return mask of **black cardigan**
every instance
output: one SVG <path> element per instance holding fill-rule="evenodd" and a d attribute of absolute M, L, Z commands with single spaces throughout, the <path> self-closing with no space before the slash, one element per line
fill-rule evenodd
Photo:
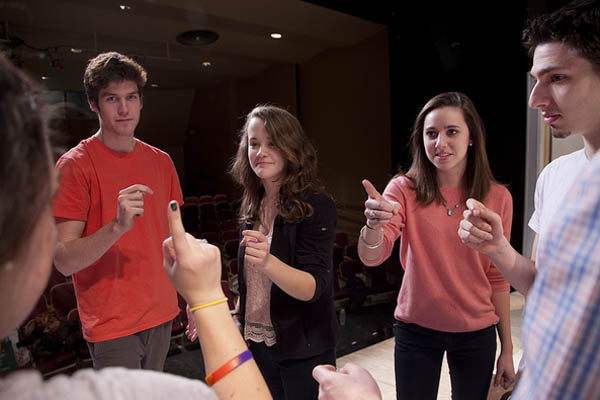
<path fill-rule="evenodd" d="M 270 314 L 276 337 L 278 353 L 282 359 L 298 359 L 311 357 L 322 353 L 327 350 L 335 348 L 338 335 L 338 328 L 333 299 L 333 247 L 337 217 L 337 211 L 334 202 L 326 195 L 314 192 L 307 195 L 306 200 L 314 209 L 313 215 L 296 224 L 285 223 L 279 214 L 274 221 L 270 253 L 285 264 L 309 273 L 313 276 L 316 282 L 315 294 L 310 301 L 302 301 L 291 297 L 275 284 L 271 285 Z M 244 274 L 244 263 L 245 247 L 240 246 L 238 254 L 240 303 L 240 319 L 243 327 L 245 315 L 246 286 Z M 244 224 L 241 229 L 252 229 L 250 225 Z"/>

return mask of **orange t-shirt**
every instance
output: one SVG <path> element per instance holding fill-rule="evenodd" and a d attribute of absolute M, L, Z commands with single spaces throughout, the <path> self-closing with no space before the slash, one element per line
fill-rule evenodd
<path fill-rule="evenodd" d="M 444 332 L 467 332 L 482 329 L 497 323 L 499 319 L 491 300 L 493 292 L 509 291 L 510 287 L 507 281 L 487 257 L 471 249 L 462 243 L 457 233 L 463 212 L 466 208 L 462 190 L 458 188 L 440 187 L 449 209 L 459 204 L 449 217 L 445 207 L 436 201 L 424 206 L 416 202 L 416 194 L 409 179 L 403 176 L 391 180 L 383 194 L 384 198 L 398 202 L 402 207 L 399 213 L 384 228 L 383 254 L 379 259 L 370 261 L 361 258 L 365 265 L 379 265 L 390 256 L 396 239 L 401 236 L 400 259 L 405 271 L 394 314 L 395 318 L 401 321 Z M 493 184 L 483 204 L 501 216 L 505 236 L 509 239 L 512 220 L 512 197 L 504 186 Z"/>
<path fill-rule="evenodd" d="M 86 221 L 82 237 L 89 236 L 117 217 L 118 192 L 134 184 L 142 184 L 151 188 L 154 194 L 144 196 L 144 215 L 135 219 L 133 228 L 122 236 L 99 260 L 72 276 L 85 339 L 90 342 L 98 342 L 127 336 L 159 325 L 172 319 L 178 314 L 177 295 L 164 270 L 162 263 L 162 241 L 169 236 L 167 216 L 167 206 L 170 199 L 182 203 L 182 194 L 177 174 L 170 157 L 162 151 L 136 139 L 134 151 L 127 153 L 113 151 L 95 137 L 89 137 L 63 155 L 58 161 L 56 167 L 60 175 L 60 188 L 54 200 L 54 217 Z"/>

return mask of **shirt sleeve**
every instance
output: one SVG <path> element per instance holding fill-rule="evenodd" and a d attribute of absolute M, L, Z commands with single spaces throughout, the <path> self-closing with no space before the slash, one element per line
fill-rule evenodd
<path fill-rule="evenodd" d="M 90 193 L 90 185 L 85 175 L 85 166 L 82 162 L 67 156 L 63 156 L 57 162 L 56 167 L 59 178 L 59 188 L 53 202 L 54 216 L 74 220 L 87 221 L 89 211 L 91 202 Z"/>
<path fill-rule="evenodd" d="M 389 258 L 393 250 L 395 241 L 400 237 L 406 216 L 406 210 L 407 202 L 403 192 L 402 193 L 401 179 L 408 179 L 406 178 L 397 178 L 391 180 L 386 187 L 382 195 L 387 200 L 396 202 L 400 204 L 401 208 L 398 214 L 392 218 L 390 222 L 383 227 L 384 236 L 383 234 L 382 254 L 378 259 L 372 260 L 364 259 L 359 252 L 359 256 L 363 264 L 369 266 L 375 266 L 379 265 Z"/>
<path fill-rule="evenodd" d="M 501 187 L 501 192 L 502 200 L 499 202 L 500 206 L 499 213 L 502 220 L 504 235 L 508 241 L 510 241 L 512 225 L 513 211 L 513 203 L 511 194 L 505 187 Z M 508 282 L 495 265 L 492 264 L 489 269 L 487 275 L 489 281 L 494 292 L 505 292 L 510 290 L 510 285 Z"/>
<path fill-rule="evenodd" d="M 171 172 L 171 189 L 170 200 L 176 200 L 181 206 L 183 203 L 183 196 L 180 183 L 176 169 L 172 161 L 169 156 L 169 160 Z"/>
<path fill-rule="evenodd" d="M 543 205 L 542 203 L 543 197 L 544 185 L 546 173 L 546 168 L 541 173 L 536 182 L 535 190 L 534 195 L 534 211 L 528 223 L 528 225 L 534 232 L 539 233 L 541 227 L 540 224 L 541 213 Z"/>
<path fill-rule="evenodd" d="M 8 392 L 4 389 L 2 394 L 10 394 L 10 398 L 16 400 L 24 399 L 107 400 L 121 399 L 144 400 L 150 399 L 217 400 L 216 394 L 208 387 L 203 382 L 165 373 L 146 370 L 133 370 L 122 368 L 107 368 L 100 371 L 86 369 L 76 372 L 73 376 L 59 375 L 47 381 L 42 380 L 38 372 L 18 373 L 10 376 L 10 385 Z"/>

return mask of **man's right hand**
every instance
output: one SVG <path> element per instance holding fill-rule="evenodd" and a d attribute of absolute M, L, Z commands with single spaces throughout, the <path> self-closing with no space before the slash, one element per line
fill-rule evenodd
<path fill-rule="evenodd" d="M 467 209 L 463 213 L 463 219 L 460 223 L 458 231 L 458 235 L 463 243 L 471 248 L 488 256 L 499 251 L 505 240 L 501 218 L 498 214 L 484 206 L 482 203 L 474 199 L 469 199 L 466 201 Z"/>
<path fill-rule="evenodd" d="M 133 226 L 134 218 L 143 216 L 144 212 L 144 195 L 153 193 L 152 189 L 142 184 L 135 184 L 120 191 L 118 198 L 118 209 L 116 221 L 119 231 L 123 233 L 129 231 Z"/>

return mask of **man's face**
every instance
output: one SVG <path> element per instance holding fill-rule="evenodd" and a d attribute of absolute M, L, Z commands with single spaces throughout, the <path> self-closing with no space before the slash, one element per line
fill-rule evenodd
<path fill-rule="evenodd" d="M 133 137 L 136 128 L 139 121 L 142 104 L 138 88 L 136 83 L 128 80 L 122 81 L 113 81 L 105 88 L 99 91 L 97 104 L 93 101 L 90 102 L 91 110 L 97 113 L 103 134 L 112 135 L 119 137 Z"/>
<path fill-rule="evenodd" d="M 577 51 L 560 42 L 550 42 L 536 46 L 531 74 L 537 81 L 530 95 L 529 102 L 530 107 L 540 109 L 545 123 L 551 127 L 555 136 L 564 137 L 571 133 L 586 135 L 600 135 L 600 75 L 589 61 L 579 55 Z"/>

